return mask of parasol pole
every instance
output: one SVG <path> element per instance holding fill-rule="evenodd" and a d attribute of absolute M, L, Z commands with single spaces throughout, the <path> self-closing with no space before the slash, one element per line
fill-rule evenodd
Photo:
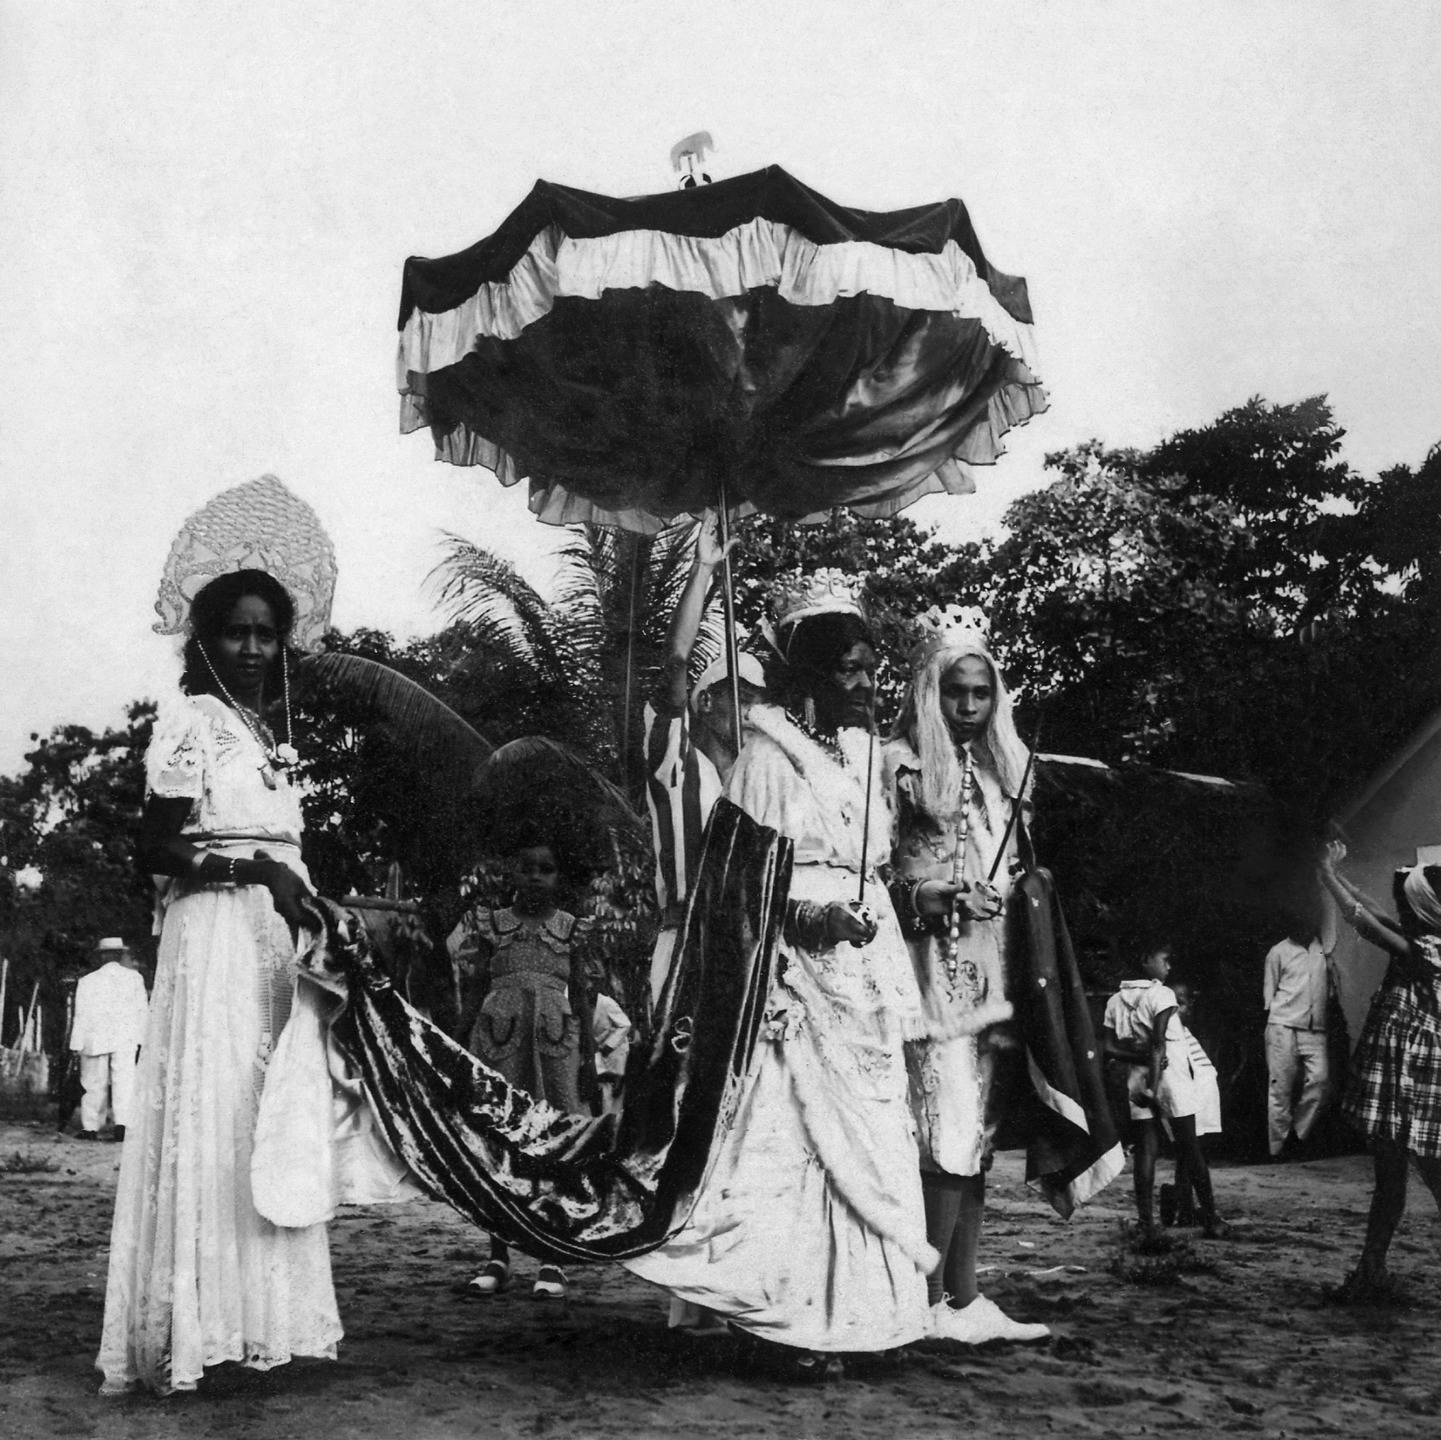
<path fill-rule="evenodd" d="M 625 663 L 620 774 L 628 791 L 631 779 L 630 762 L 630 744 L 632 709 L 632 694 L 635 657 L 635 640 L 637 597 L 640 581 L 641 548 L 639 539 L 634 539 L 632 548 Z"/>
<path fill-rule="evenodd" d="M 730 552 L 729 554 L 730 522 L 726 481 L 723 474 L 719 479 L 718 496 L 719 537 L 723 553 L 722 576 L 726 658 L 729 675 L 734 731 L 734 743 L 738 754 L 741 747 L 742 734 L 739 657 Z"/>
<path fill-rule="evenodd" d="M 869 722 L 867 727 L 868 753 L 860 867 L 857 902 L 863 904 L 865 900 L 866 870 L 868 861 L 868 849 L 875 749 L 875 721 L 873 696 Z"/>

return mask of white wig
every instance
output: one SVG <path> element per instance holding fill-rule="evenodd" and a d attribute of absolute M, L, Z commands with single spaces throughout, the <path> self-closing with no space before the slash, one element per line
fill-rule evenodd
<path fill-rule="evenodd" d="M 974 633 L 928 648 L 914 668 L 906 701 L 894 733 L 909 740 L 921 762 L 919 805 L 937 822 L 955 818 L 961 790 L 962 766 L 953 735 L 940 707 L 940 686 L 946 671 L 960 659 L 971 657 L 983 659 L 991 675 L 994 697 L 991 714 L 983 731 L 973 743 L 973 754 L 994 772 L 1007 798 L 1017 798 L 1024 780 L 1029 752 L 1016 732 L 1011 698 L 999 669 L 981 634 Z"/>

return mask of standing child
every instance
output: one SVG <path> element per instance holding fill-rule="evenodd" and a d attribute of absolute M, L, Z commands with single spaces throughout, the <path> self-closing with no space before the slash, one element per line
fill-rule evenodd
<path fill-rule="evenodd" d="M 457 961 L 468 1000 L 464 1005 L 461 1033 L 471 1051 L 512 1085 L 564 1112 L 587 1112 L 581 1091 L 594 1089 L 591 1005 L 577 945 L 589 924 L 557 906 L 560 871 L 556 844 L 546 835 L 524 836 L 512 859 L 517 887 L 511 908 L 495 910 L 477 907 L 468 912 L 447 942 Z M 507 1243 L 492 1234 L 490 1261 L 469 1284 L 477 1294 L 492 1295 L 509 1287 L 510 1255 Z M 532 1291 L 537 1297 L 562 1298 L 566 1289 L 565 1275 L 557 1265 L 542 1265 Z"/>
<path fill-rule="evenodd" d="M 1139 1222 L 1144 1235 L 1155 1234 L 1154 1176 L 1163 1119 L 1170 1124 L 1178 1154 L 1199 1199 L 1203 1230 L 1208 1238 L 1220 1238 L 1227 1229 L 1216 1213 L 1209 1170 L 1197 1138 L 1197 1088 L 1175 993 L 1166 985 L 1172 962 L 1172 948 L 1167 943 L 1148 950 L 1141 964 L 1142 979 L 1126 981 L 1108 1002 L 1103 1022 L 1108 1053 L 1132 1060 L 1128 1087 L 1131 1119 L 1137 1123 L 1134 1182 Z"/>
<path fill-rule="evenodd" d="M 1419 865 L 1396 873 L 1395 888 L 1399 925 L 1335 870 L 1346 849 L 1334 841 L 1322 861 L 1321 879 L 1359 935 L 1389 952 L 1390 964 L 1372 1003 L 1355 1055 L 1351 1082 L 1342 1108 L 1347 1117 L 1367 1134 L 1373 1152 L 1375 1183 L 1361 1261 L 1339 1291 L 1336 1299 L 1356 1304 L 1387 1298 L 1390 1290 L 1386 1267 L 1388 1249 L 1405 1209 L 1410 1163 L 1413 1158 L 1429 1190 L 1441 1207 L 1441 897 L 1441 867 Z"/>
<path fill-rule="evenodd" d="M 1189 1064 L 1189 1076 L 1194 1087 L 1196 1132 L 1198 1141 L 1205 1135 L 1221 1133 L 1222 1127 L 1218 1076 L 1214 1065 L 1190 1027 L 1194 1008 L 1195 989 L 1188 981 L 1175 981 L 1171 987 L 1177 999 L 1177 1014 L 1181 1022 Z M 1175 1160 L 1174 1184 L 1159 1187 L 1159 1204 L 1161 1224 L 1195 1225 L 1194 1182 L 1190 1170 L 1188 1152 L 1177 1146 Z"/>

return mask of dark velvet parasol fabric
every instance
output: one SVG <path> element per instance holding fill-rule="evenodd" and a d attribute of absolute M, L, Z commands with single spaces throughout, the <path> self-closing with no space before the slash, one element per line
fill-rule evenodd
<path fill-rule="evenodd" d="M 557 1113 L 513 1088 L 406 1003 L 371 958 L 360 930 L 335 907 L 326 907 L 327 965 L 348 980 L 349 1003 L 331 1033 L 359 1066 L 385 1138 L 427 1193 L 532 1256 L 561 1263 L 624 1259 L 661 1245 L 685 1222 L 740 1096 L 773 973 L 791 862 L 790 842 L 721 800 L 708 827 L 698 881 L 651 1045 L 633 1057 L 626 1078 L 626 1108 L 621 1121 Z"/>
<path fill-rule="evenodd" d="M 882 296 L 850 296 L 824 306 L 790 304 L 769 287 L 722 299 L 652 287 L 609 292 L 602 301 L 566 297 L 513 341 L 480 337 L 461 362 L 416 380 L 441 459 L 496 468 L 500 451 L 532 484 L 532 510 L 556 524 L 637 510 L 666 521 L 715 505 L 722 476 L 733 499 L 765 514 L 798 521 L 846 504 L 876 515 L 896 513 L 916 497 L 918 485 L 954 459 L 988 465 L 998 456 L 986 418 L 1015 367 L 977 319 L 903 308 Z M 566 510 L 568 495 L 583 503 Z"/>
<path fill-rule="evenodd" d="M 541 182 L 495 234 L 455 256 L 407 261 L 402 290 L 399 372 L 403 431 L 428 426 L 443 461 L 488 467 L 506 484 L 529 480 L 531 510 L 550 524 L 589 521 L 651 532 L 726 499 L 733 508 L 797 520 L 819 517 L 842 504 L 872 517 L 894 514 L 927 492 L 973 490 L 969 467 L 996 461 L 1005 432 L 1046 408 L 1045 393 L 1031 369 L 1031 313 L 1025 282 L 990 265 L 959 199 L 885 214 L 843 208 L 775 168 L 665 195 L 618 200 Z"/>
<path fill-rule="evenodd" d="M 596 238 L 629 230 L 652 230 L 698 238 L 716 238 L 756 217 L 782 224 L 818 245 L 862 241 L 909 253 L 938 254 L 950 240 L 956 242 L 1016 319 L 1029 324 L 1031 317 L 1024 281 L 995 271 L 986 260 L 963 202 L 957 199 L 891 212 L 873 212 L 842 206 L 804 185 L 777 165 L 695 188 L 633 198 L 609 197 L 541 180 L 495 233 L 452 256 L 434 259 L 410 257 L 404 267 L 399 325 L 403 328 L 416 308 L 436 314 L 456 307 L 484 284 L 505 280 L 538 235 L 552 226 L 573 239 Z"/>

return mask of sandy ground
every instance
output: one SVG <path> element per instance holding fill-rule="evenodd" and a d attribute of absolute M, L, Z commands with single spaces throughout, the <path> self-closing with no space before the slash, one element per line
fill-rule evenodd
<path fill-rule="evenodd" d="M 0 1125 L 0 1436 L 243 1437 L 249 1440 L 488 1436 L 741 1436 L 828 1437 L 1217 1434 L 1437 1437 L 1441 1424 L 1441 1222 L 1418 1180 L 1392 1263 L 1409 1284 L 1408 1307 L 1347 1311 L 1326 1303 L 1322 1287 L 1342 1277 L 1359 1245 L 1369 1190 L 1368 1162 L 1359 1156 L 1277 1167 L 1220 1167 L 1215 1174 L 1224 1212 L 1238 1223 L 1228 1242 L 1191 1241 L 1192 1268 L 1145 1283 L 1114 1273 L 1130 1197 L 1128 1176 L 1070 1225 L 1055 1219 L 1024 1191 L 1017 1156 L 998 1163 L 982 1257 L 988 1292 L 1015 1315 L 1052 1324 L 1052 1345 L 973 1352 L 927 1343 L 886 1364 L 854 1365 L 843 1382 L 798 1389 L 747 1371 L 734 1340 L 687 1341 L 667 1331 L 656 1292 L 616 1268 L 577 1270 L 566 1302 L 532 1301 L 528 1282 L 491 1301 L 459 1299 L 450 1287 L 473 1272 L 484 1240 L 444 1207 L 428 1203 L 344 1214 L 332 1228 L 334 1267 L 346 1337 L 338 1363 L 302 1361 L 263 1376 L 226 1366 L 189 1397 L 101 1400 L 92 1363 L 100 1324 L 110 1211 L 120 1147 L 60 1137 L 43 1124 Z"/>

